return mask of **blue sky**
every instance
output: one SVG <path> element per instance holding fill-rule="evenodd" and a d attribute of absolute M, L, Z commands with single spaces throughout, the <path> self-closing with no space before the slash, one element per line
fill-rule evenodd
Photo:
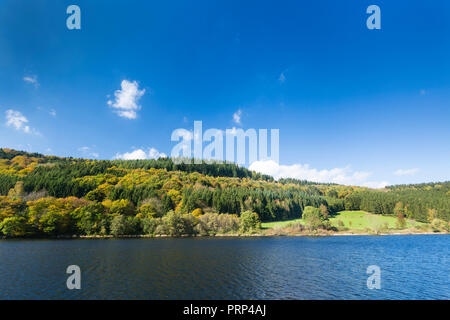
<path fill-rule="evenodd" d="M 392 184 L 450 180 L 450 1 L 422 1 L 223 1 L 1 0 L 0 8 L 0 146 L 57 155 L 106 159 L 133 154 L 147 157 L 170 153 L 175 144 L 169 139 L 173 130 L 179 128 L 192 129 L 194 120 L 202 120 L 204 128 L 278 128 L 280 132 L 279 165 L 260 163 L 251 167 L 275 175 L 371 186 Z M 381 30 L 368 30 L 366 9 L 371 3 L 381 7 Z M 81 8 L 81 30 L 68 30 L 66 8 L 74 3 Z M 135 113 L 120 113 L 122 104 L 136 104 Z M 125 102 L 115 101 L 115 90 L 123 90 Z"/>

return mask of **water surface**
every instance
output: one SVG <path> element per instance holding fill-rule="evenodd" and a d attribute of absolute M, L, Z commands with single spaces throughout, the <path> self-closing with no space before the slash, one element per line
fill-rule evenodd
<path fill-rule="evenodd" d="M 450 269 L 450 235 L 413 235 L 409 236 L 368 236 L 308 237 L 214 238 L 86 240 L 0 240 L 0 299 L 450 299 L 449 279 Z M 66 268 L 70 265 L 78 265 L 82 271 L 81 290 L 68 290 L 66 286 Z M 366 270 L 369 265 L 378 265 L 381 269 L 381 290 L 368 290 L 366 283 L 367 277 Z"/>

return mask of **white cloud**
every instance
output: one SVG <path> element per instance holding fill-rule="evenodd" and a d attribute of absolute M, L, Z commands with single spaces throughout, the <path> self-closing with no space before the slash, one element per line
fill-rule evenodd
<path fill-rule="evenodd" d="M 28 120 L 21 112 L 10 109 L 6 111 L 6 126 L 11 127 L 19 131 L 21 131 L 28 134 L 32 134 L 39 135 L 39 132 L 27 125 L 29 121 Z"/>
<path fill-rule="evenodd" d="M 312 168 L 307 164 L 280 165 L 272 160 L 270 160 L 253 162 L 248 169 L 273 176 L 275 179 L 286 178 L 293 178 L 302 180 L 306 180 L 314 182 L 329 183 L 334 183 L 348 185 L 357 185 L 381 188 L 387 185 L 387 182 L 383 182 L 367 181 L 367 180 L 373 173 L 362 171 L 353 171 L 350 167 L 318 170 L 319 169 Z"/>
<path fill-rule="evenodd" d="M 99 158 L 99 153 L 95 152 L 93 152 L 91 148 L 86 146 L 84 146 L 79 148 L 78 147 L 78 151 L 82 153 L 85 156 L 87 156 L 91 158 Z"/>
<path fill-rule="evenodd" d="M 412 176 L 416 174 L 419 170 L 418 168 L 413 168 L 411 169 L 399 169 L 394 172 L 395 175 L 400 176 Z"/>
<path fill-rule="evenodd" d="M 146 152 L 142 149 L 137 149 L 131 152 L 127 152 L 122 154 L 118 153 L 115 155 L 114 159 L 121 160 L 137 160 L 154 159 L 163 158 L 167 157 L 167 155 L 163 153 L 160 152 L 154 148 L 150 148 L 148 152 Z"/>
<path fill-rule="evenodd" d="M 282 85 L 286 80 L 286 78 L 284 73 L 285 72 L 281 73 L 278 79 L 278 80 Z"/>
<path fill-rule="evenodd" d="M 362 186 L 375 189 L 385 188 L 388 184 L 389 186 L 389 182 L 385 181 L 378 182 L 376 181 L 367 181 L 369 182 L 365 182 L 362 184 L 360 185 Z"/>
<path fill-rule="evenodd" d="M 39 81 L 38 83 L 37 76 L 35 75 L 31 76 L 26 76 L 22 79 L 26 82 L 32 84 L 36 87 L 40 86 L 39 85 Z"/>
<path fill-rule="evenodd" d="M 56 110 L 55 109 L 51 109 L 49 112 L 50 115 L 54 117 L 56 117 Z"/>
<path fill-rule="evenodd" d="M 114 159 L 127 160 L 138 160 L 147 159 L 147 155 L 145 151 L 141 149 L 139 149 L 128 153 L 128 152 L 123 154 L 117 153 L 114 158 Z"/>
<path fill-rule="evenodd" d="M 28 126 L 24 124 L 28 123 L 28 119 L 19 112 L 10 109 L 6 111 L 6 117 L 7 121 L 6 125 L 10 127 L 12 126 L 13 127 L 17 130 L 22 130 L 26 132 L 30 130 Z"/>
<path fill-rule="evenodd" d="M 154 159 L 163 158 L 167 157 L 167 155 L 163 153 L 161 153 L 157 150 L 154 148 L 150 148 L 149 153 L 148 151 L 149 158 Z"/>
<path fill-rule="evenodd" d="M 129 119 L 136 119 L 137 115 L 136 111 L 140 110 L 142 108 L 138 103 L 139 99 L 145 94 L 145 89 L 139 90 L 139 84 L 135 81 L 131 82 L 127 80 L 123 80 L 121 83 L 121 89 L 114 92 L 115 99 L 114 101 L 110 100 L 106 101 L 108 105 L 115 109 L 117 109 L 116 112 L 119 116 Z"/>
<path fill-rule="evenodd" d="M 242 112 L 240 109 L 236 111 L 233 115 L 233 121 L 237 124 L 241 124 L 241 118 Z"/>

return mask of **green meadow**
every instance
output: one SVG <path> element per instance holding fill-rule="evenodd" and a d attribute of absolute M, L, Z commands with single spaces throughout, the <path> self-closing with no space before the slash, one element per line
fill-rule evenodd
<path fill-rule="evenodd" d="M 342 221 L 344 227 L 351 229 L 360 230 L 368 228 L 372 229 L 381 227 L 386 226 L 390 229 L 396 229 L 396 224 L 397 218 L 394 216 L 385 216 L 376 214 L 372 214 L 364 211 L 341 211 L 336 215 L 330 218 L 332 225 L 338 227 L 339 225 L 339 221 Z M 406 228 L 417 227 L 424 224 L 407 218 L 406 223 Z"/>
<path fill-rule="evenodd" d="M 352 230 L 378 229 L 386 226 L 390 229 L 396 229 L 396 224 L 397 218 L 394 216 L 385 216 L 377 214 L 374 214 L 363 211 L 342 211 L 329 218 L 332 225 L 339 228 L 343 227 Z M 262 223 L 262 229 L 283 228 L 292 223 L 298 222 L 303 224 L 303 219 L 295 219 L 291 220 L 268 222 Z M 424 224 L 410 219 L 406 219 L 406 228 L 418 227 Z"/>
<path fill-rule="evenodd" d="M 262 229 L 281 228 L 285 227 L 292 223 L 297 222 L 302 223 L 302 225 L 304 221 L 301 219 L 290 219 L 292 220 L 277 221 L 267 222 L 263 222 L 261 225 Z"/>

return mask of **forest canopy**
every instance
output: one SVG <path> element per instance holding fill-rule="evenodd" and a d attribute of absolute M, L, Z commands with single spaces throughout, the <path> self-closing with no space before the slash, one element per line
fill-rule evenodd
<path fill-rule="evenodd" d="M 81 234 L 85 235 L 104 234 L 120 235 L 125 234 L 207 234 L 257 230 L 260 222 L 301 218 L 306 207 L 324 208 L 331 214 L 344 210 L 363 210 L 376 214 L 401 216 L 423 222 L 430 222 L 436 219 L 448 222 L 450 218 L 450 182 L 392 186 L 380 190 L 361 187 L 317 183 L 292 179 L 283 179 L 276 181 L 271 177 L 257 173 L 231 163 L 176 164 L 169 158 L 150 160 L 93 160 L 55 157 L 7 149 L 0 149 L 0 234 L 11 236 Z"/>

